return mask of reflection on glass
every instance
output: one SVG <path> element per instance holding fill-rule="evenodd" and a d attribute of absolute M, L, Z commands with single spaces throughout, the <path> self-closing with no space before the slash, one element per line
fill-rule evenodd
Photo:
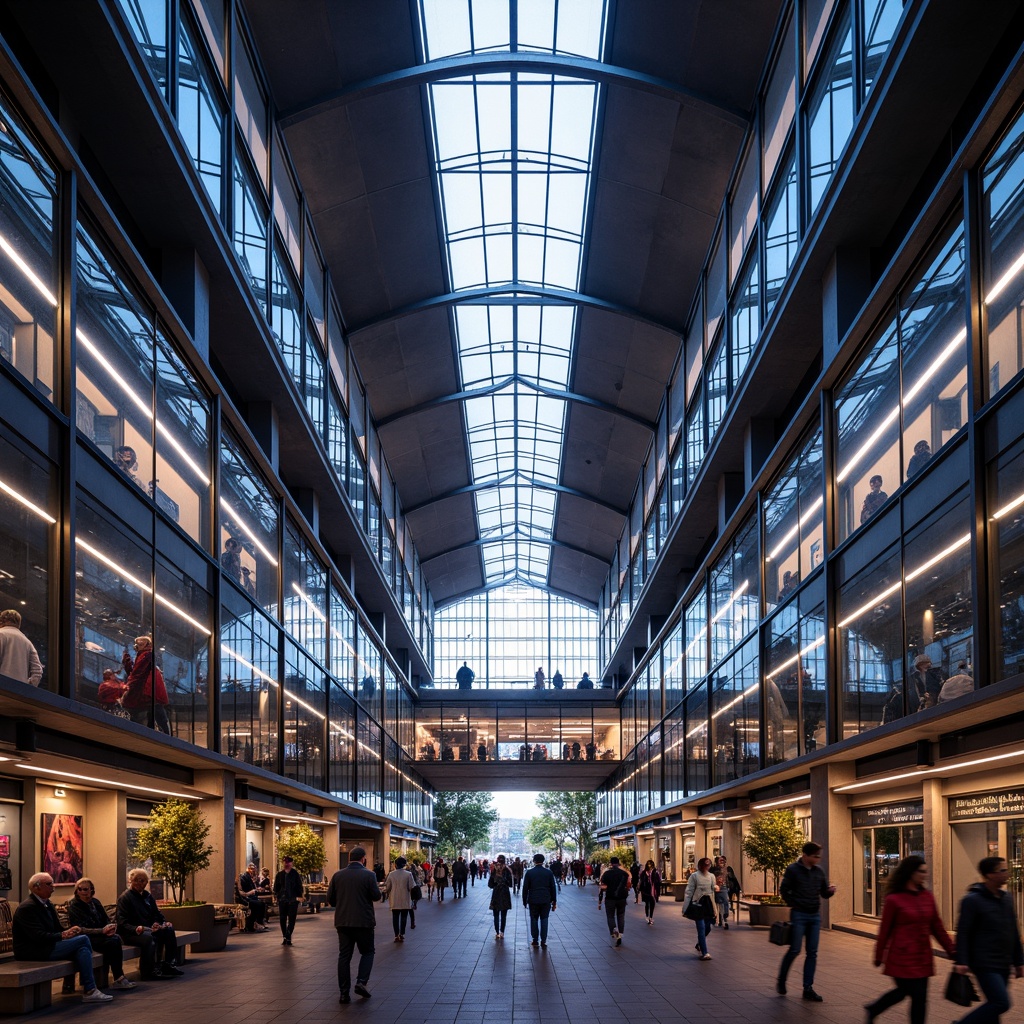
<path fill-rule="evenodd" d="M 991 469 L 989 478 L 990 506 L 995 509 L 990 526 L 990 536 L 995 559 L 993 574 L 993 586 L 998 588 L 993 595 L 1000 617 L 1000 627 L 996 632 L 997 656 L 995 660 L 996 679 L 1002 679 L 1024 672 L 1024 536 L 1024 442 L 1018 442 L 1005 453 Z"/>
<path fill-rule="evenodd" d="M 846 12 L 836 33 L 836 40 L 827 56 L 810 104 L 808 118 L 808 137 L 810 204 L 811 216 L 815 212 L 834 171 L 853 126 L 855 96 L 853 87 L 852 34 L 849 11 Z"/>

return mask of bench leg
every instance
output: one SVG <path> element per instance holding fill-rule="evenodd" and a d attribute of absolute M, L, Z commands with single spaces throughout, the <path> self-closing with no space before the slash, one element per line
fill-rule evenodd
<path fill-rule="evenodd" d="M 52 1005 L 52 982 L 46 981 L 34 985 L 12 989 L 5 988 L 0 990 L 0 1013 L 7 1014 L 24 1014 L 48 1007 Z"/>

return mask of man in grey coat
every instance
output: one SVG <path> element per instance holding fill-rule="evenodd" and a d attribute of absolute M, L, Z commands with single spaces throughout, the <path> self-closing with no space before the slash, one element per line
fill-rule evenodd
<path fill-rule="evenodd" d="M 355 947 L 361 952 L 354 992 L 367 999 L 371 996 L 367 986 L 374 959 L 375 902 L 381 900 L 381 892 L 375 874 L 366 868 L 366 851 L 361 847 L 355 847 L 349 852 L 349 865 L 333 874 L 328 891 L 328 904 L 335 908 L 335 925 L 339 940 L 338 977 L 341 1004 L 351 1002 L 349 989 L 351 982 L 350 965 Z"/>

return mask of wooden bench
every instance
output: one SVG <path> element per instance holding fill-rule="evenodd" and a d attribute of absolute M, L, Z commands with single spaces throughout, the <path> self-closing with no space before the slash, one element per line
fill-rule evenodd
<path fill-rule="evenodd" d="M 52 982 L 75 977 L 77 973 L 76 965 L 70 960 L 39 961 L 23 961 L 14 959 L 12 925 L 13 911 L 8 900 L 0 899 L 0 1014 L 24 1014 L 52 1005 Z M 92 961 L 98 987 L 105 988 L 109 985 L 109 970 L 103 966 L 102 954 L 93 952 Z M 183 960 L 184 946 L 200 941 L 199 931 L 176 932 L 179 963 Z M 123 958 L 126 963 L 138 959 L 140 952 L 139 947 L 124 945 Z"/>

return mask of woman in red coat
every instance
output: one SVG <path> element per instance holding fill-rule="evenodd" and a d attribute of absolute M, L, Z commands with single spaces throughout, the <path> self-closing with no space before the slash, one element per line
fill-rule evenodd
<path fill-rule="evenodd" d="M 955 947 L 940 918 L 932 893 L 923 887 L 928 877 L 928 869 L 922 857 L 911 855 L 902 860 L 889 880 L 873 959 L 876 966 L 884 965 L 884 974 L 894 979 L 895 987 L 865 1007 L 868 1024 L 879 1014 L 910 996 L 910 1024 L 925 1024 L 928 978 L 935 973 L 931 936 L 935 937 L 947 953 L 954 954 Z"/>

